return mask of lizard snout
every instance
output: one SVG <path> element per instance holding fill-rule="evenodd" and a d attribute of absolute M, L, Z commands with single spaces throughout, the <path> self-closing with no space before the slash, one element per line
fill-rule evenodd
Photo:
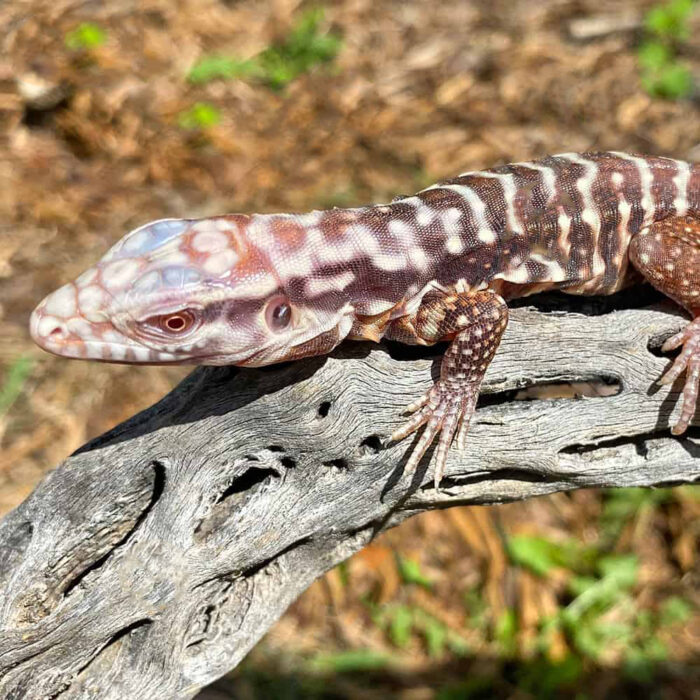
<path fill-rule="evenodd" d="M 86 357 L 85 339 L 81 334 L 75 324 L 90 326 L 77 317 L 76 296 L 77 289 L 71 284 L 63 287 L 45 298 L 36 308 L 33 312 L 30 319 L 30 334 L 35 343 L 45 350 L 58 355 L 70 357 Z"/>

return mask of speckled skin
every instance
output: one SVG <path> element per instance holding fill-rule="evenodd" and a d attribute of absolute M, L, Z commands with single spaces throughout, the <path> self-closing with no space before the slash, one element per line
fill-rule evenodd
<path fill-rule="evenodd" d="M 438 381 L 430 392 L 409 407 L 416 412 L 393 437 L 399 440 L 426 423 L 425 431 L 409 459 L 407 470 L 413 469 L 436 436 L 435 482 L 440 480 L 451 441 L 456 433 L 463 442 L 483 378 L 507 324 L 507 299 L 555 288 L 574 294 L 611 294 L 631 281 L 630 265 L 690 312 L 695 320 L 666 346 L 684 348 L 663 381 L 671 381 L 686 371 L 683 411 L 673 432 L 683 432 L 694 414 L 700 375 L 700 265 L 700 168 L 677 160 L 617 153 L 566 154 L 465 174 L 385 205 L 298 214 L 224 216 L 200 220 L 162 220 L 137 229 L 116 244 L 95 267 L 43 300 L 30 320 L 33 338 L 45 349 L 64 356 L 121 362 L 262 365 L 328 352 L 346 338 L 379 340 L 384 337 L 419 345 L 451 340 Z"/>

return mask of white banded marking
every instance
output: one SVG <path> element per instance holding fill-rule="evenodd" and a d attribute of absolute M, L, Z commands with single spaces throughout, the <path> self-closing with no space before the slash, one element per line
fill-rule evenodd
<path fill-rule="evenodd" d="M 561 250 L 565 258 L 569 256 L 571 247 L 571 240 L 570 236 L 571 230 L 571 217 L 567 215 L 562 206 L 558 214 L 557 224 L 559 230 L 559 234 L 558 238 Z"/>
<path fill-rule="evenodd" d="M 496 232 L 488 225 L 486 205 L 473 188 L 464 185 L 450 184 L 444 185 L 436 185 L 426 189 L 441 189 L 450 190 L 456 193 L 462 197 L 469 207 L 473 217 L 477 237 L 482 243 L 491 244 L 495 242 L 496 238 Z"/>
<path fill-rule="evenodd" d="M 417 244 L 414 237 L 415 228 L 404 221 L 396 219 L 393 219 L 388 222 L 388 229 L 390 234 L 396 238 L 403 244 L 410 246 Z"/>
<path fill-rule="evenodd" d="M 542 175 L 542 179 L 547 195 L 547 204 L 556 197 L 556 173 L 552 167 L 533 162 L 520 162 L 514 164 L 514 165 L 526 168 L 540 172 Z"/>
<path fill-rule="evenodd" d="M 346 271 L 338 274 L 321 277 L 314 277 L 307 280 L 305 287 L 306 293 L 311 297 L 317 297 L 331 291 L 343 291 L 348 285 L 352 283 L 355 278 L 355 274 L 351 271 Z"/>
<path fill-rule="evenodd" d="M 509 232 L 519 235 L 523 235 L 524 230 L 517 216 L 515 209 L 515 201 L 517 194 L 517 189 L 515 183 L 515 178 L 514 174 L 494 173 L 486 171 L 475 173 L 467 173 L 464 175 L 472 175 L 494 179 L 498 180 L 502 186 L 505 205 L 506 219 L 506 227 Z"/>
<path fill-rule="evenodd" d="M 560 264 L 554 260 L 537 253 L 530 255 L 530 260 L 544 266 L 548 272 L 546 281 L 559 282 L 566 280 L 567 278 L 566 272 Z"/>
<path fill-rule="evenodd" d="M 690 166 L 687 162 L 681 161 L 675 161 L 677 168 L 677 174 L 674 176 L 673 181 L 676 188 L 676 197 L 674 198 L 673 205 L 677 216 L 685 216 L 688 211 L 688 203 L 687 192 L 690 176 Z"/>
<path fill-rule="evenodd" d="M 623 152 L 611 151 L 610 153 L 615 156 L 634 163 L 638 171 L 641 185 L 641 204 L 644 214 L 642 228 L 650 225 L 654 222 L 655 206 L 651 189 L 653 182 L 653 174 L 647 161 L 643 158 L 631 155 Z"/>
<path fill-rule="evenodd" d="M 533 281 L 530 274 L 525 264 L 522 264 L 517 267 L 496 275 L 495 274 L 494 279 L 502 279 L 508 282 L 519 284 L 524 284 Z"/>
<path fill-rule="evenodd" d="M 583 176 L 577 178 L 576 185 L 582 197 L 581 219 L 588 225 L 591 231 L 591 251 L 592 255 L 591 266 L 591 273 L 593 277 L 604 274 L 606 266 L 600 251 L 600 245 L 601 221 L 597 206 L 593 197 L 592 188 L 599 171 L 599 167 L 594 161 L 584 158 L 575 153 L 564 153 L 557 156 L 566 159 L 573 163 L 580 165 L 585 169 Z"/>
<path fill-rule="evenodd" d="M 437 216 L 437 212 L 417 196 L 413 196 L 401 199 L 398 203 L 403 204 L 407 204 L 414 207 L 416 211 L 415 215 L 418 226 L 425 227 L 430 225 Z M 441 185 L 434 185 L 422 191 L 438 188 Z"/>
<path fill-rule="evenodd" d="M 620 220 L 618 226 L 618 237 L 619 241 L 618 248 L 620 250 L 625 250 L 630 237 L 628 227 L 632 209 L 631 204 L 622 195 L 619 200 L 618 209 L 620 216 Z"/>

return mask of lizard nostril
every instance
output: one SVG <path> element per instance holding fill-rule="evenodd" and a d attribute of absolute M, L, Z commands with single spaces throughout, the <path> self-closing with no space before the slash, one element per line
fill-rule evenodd
<path fill-rule="evenodd" d="M 54 343 L 67 340 L 70 334 L 65 324 L 58 320 L 54 320 L 51 322 L 44 321 L 43 326 L 40 322 L 38 330 L 38 337 Z"/>

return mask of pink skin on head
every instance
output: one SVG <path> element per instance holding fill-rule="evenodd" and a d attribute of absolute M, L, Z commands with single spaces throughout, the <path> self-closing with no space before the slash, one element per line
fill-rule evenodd
<path fill-rule="evenodd" d="M 262 365 L 284 360 L 298 348 L 299 354 L 316 336 L 324 336 L 323 347 L 313 346 L 319 352 L 331 350 L 350 330 L 349 305 L 340 303 L 339 308 L 313 308 L 290 298 L 264 250 L 249 240 L 250 228 L 255 228 L 264 240 L 283 219 L 234 215 L 200 220 L 163 220 L 148 224 L 128 234 L 109 251 L 96 266 L 44 299 L 31 315 L 30 332 L 36 343 L 49 352 L 66 357 L 129 363 L 220 364 Z M 301 267 L 290 259 L 287 266 L 292 269 Z"/>

